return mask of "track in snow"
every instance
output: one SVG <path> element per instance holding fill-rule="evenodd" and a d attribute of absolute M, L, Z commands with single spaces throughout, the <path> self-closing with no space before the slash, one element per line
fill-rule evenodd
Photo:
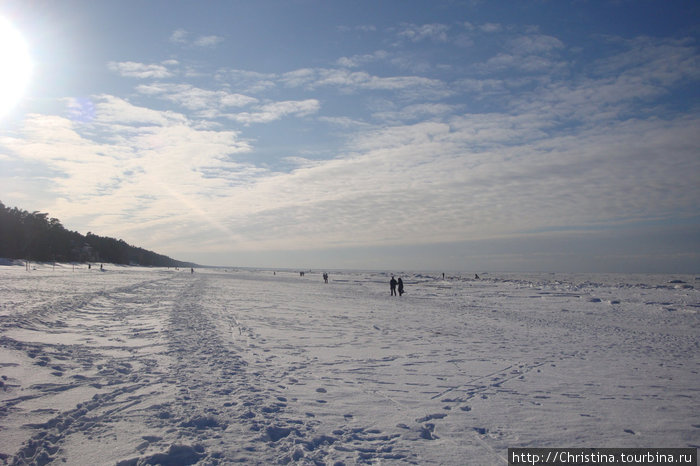
<path fill-rule="evenodd" d="M 698 292 L 692 287 L 617 286 L 590 282 L 570 283 L 524 280 L 443 281 L 419 276 L 407 280 L 409 295 L 391 300 L 382 275 L 351 275 L 327 285 L 313 279 L 247 272 L 178 273 L 132 270 L 100 275 L 61 273 L 10 276 L 0 287 L 7 300 L 0 317 L 1 330 L 0 453 L 8 464 L 142 464 L 319 463 L 373 463 L 458 464 L 468 457 L 470 464 L 502 464 L 508 447 L 577 445 L 604 446 L 698 446 L 700 434 L 691 414 L 698 411 Z"/>

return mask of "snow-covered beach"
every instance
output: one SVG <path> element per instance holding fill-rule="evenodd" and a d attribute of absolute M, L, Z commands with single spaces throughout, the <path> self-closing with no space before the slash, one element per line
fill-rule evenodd
<path fill-rule="evenodd" d="M 0 266 L 0 462 L 7 464 L 281 464 L 507 464 L 508 447 L 700 447 L 700 281 L 693 275 L 516 274 L 456 275 L 401 273 L 408 293 L 401 298 L 389 296 L 389 274 L 377 272 L 330 272 L 330 283 L 324 284 L 320 271 L 306 272 L 220 269 L 174 270 L 105 265 L 105 271 L 67 265 L 39 265 L 29 272 L 22 266 Z"/>

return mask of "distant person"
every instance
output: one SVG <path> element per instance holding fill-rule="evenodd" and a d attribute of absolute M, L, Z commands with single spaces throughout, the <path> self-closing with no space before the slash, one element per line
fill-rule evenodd
<path fill-rule="evenodd" d="M 195 273 L 194 272 L 194 270 L 192 267 L 191 269 L 191 274 Z"/>
<path fill-rule="evenodd" d="M 477 274 L 475 274 L 475 278 L 476 280 L 480 279 L 479 275 Z"/>
<path fill-rule="evenodd" d="M 100 271 L 104 271 L 103 264 L 100 264 Z"/>
<path fill-rule="evenodd" d="M 324 273 L 323 276 L 324 281 L 327 285 L 328 281 L 328 277 L 329 279 L 328 273 Z"/>
<path fill-rule="evenodd" d="M 442 277 L 444 281 L 445 278 L 445 273 L 442 273 Z"/>
<path fill-rule="evenodd" d="M 396 290 L 397 282 L 393 275 L 392 276 L 390 282 L 390 286 L 391 296 L 396 296 Z"/>
<path fill-rule="evenodd" d="M 398 290 L 399 296 L 403 296 L 402 295 L 404 292 L 404 286 L 401 277 L 399 277 L 398 280 Z"/>

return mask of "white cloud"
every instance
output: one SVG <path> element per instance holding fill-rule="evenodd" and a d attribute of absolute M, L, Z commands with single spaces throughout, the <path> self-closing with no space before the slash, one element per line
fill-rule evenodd
<path fill-rule="evenodd" d="M 215 73 L 214 78 L 217 82 L 233 83 L 237 89 L 243 92 L 251 94 L 261 93 L 277 87 L 277 75 L 270 73 L 262 73 L 248 70 L 232 69 L 220 69 Z"/>
<path fill-rule="evenodd" d="M 412 121 L 417 119 L 448 115 L 456 111 L 459 106 L 439 103 L 420 103 L 406 106 L 398 110 L 375 112 L 372 117 L 381 120 L 391 122 L 401 122 Z"/>
<path fill-rule="evenodd" d="M 360 90 L 394 91 L 403 93 L 404 95 L 417 94 L 426 99 L 445 97 L 452 93 L 443 82 L 439 80 L 417 76 L 403 76 L 383 77 L 372 75 L 363 71 L 350 71 L 346 69 L 304 69 L 284 74 L 281 79 L 286 85 L 294 87 L 306 87 L 313 89 L 320 87 L 334 87 L 349 92 Z"/>
<path fill-rule="evenodd" d="M 140 238 L 138 244 L 153 248 L 166 243 L 179 251 L 198 249 L 219 251 L 304 249 L 444 242 L 515 236 L 525 231 L 569 228 L 586 229 L 604 225 L 696 214 L 696 201 L 700 193 L 695 174 L 700 170 L 696 152 L 700 139 L 696 131 L 700 118 L 634 120 L 600 125 L 552 136 L 553 121 L 547 114 L 464 114 L 444 122 L 436 121 L 374 129 L 365 127 L 348 151 L 331 160 L 293 160 L 298 166 L 289 173 L 275 173 L 235 161 L 236 154 L 251 150 L 233 131 L 199 131 L 174 115 L 141 109 L 114 97 L 104 96 L 98 99 L 96 121 L 89 131 L 67 119 L 34 115 L 28 122 L 22 139 L 1 139 L 0 143 L 19 156 L 42 162 L 61 173 L 51 185 L 58 202 L 47 209 L 70 225 L 77 218 L 93 218 L 83 227 L 129 238 Z M 260 114 L 240 121 L 268 121 L 281 115 L 314 113 L 318 102 L 290 101 L 260 106 Z M 450 109 L 437 107 L 406 109 L 436 115 Z M 112 142 L 106 145 L 91 135 L 97 131 Z M 122 122 L 140 122 L 127 132 Z M 106 210 L 114 215 L 97 217 Z"/>
<path fill-rule="evenodd" d="M 27 119 L 20 138 L 3 138 L 0 143 L 19 158 L 43 164 L 57 176 L 43 188 L 52 191 L 57 203 L 48 210 L 69 224 L 80 223 L 82 228 L 132 238 L 130 231 L 142 229 L 145 225 L 164 224 L 175 219 L 200 222 L 208 228 L 220 229 L 221 221 L 217 218 L 213 200 L 229 187 L 250 182 L 251 176 L 260 172 L 257 168 L 233 161 L 236 154 L 250 151 L 250 145 L 239 140 L 236 132 L 199 130 L 190 125 L 187 119 L 170 112 L 159 112 L 129 104 L 122 99 L 107 95 L 96 97 L 95 119 L 88 124 L 77 123 L 66 118 L 34 114 Z M 158 231 L 155 236 L 170 237 L 167 231 Z M 101 217 L 101 212 L 111 212 L 110 216 Z M 156 243 L 146 245 L 156 249 Z"/>
<path fill-rule="evenodd" d="M 561 52 L 565 51 L 565 44 L 558 38 L 534 32 L 526 34 L 520 34 L 508 40 L 503 50 L 492 56 L 482 63 L 475 66 L 483 73 L 497 73 L 507 70 L 511 70 L 522 73 L 535 73 L 549 75 L 554 75 L 564 70 L 569 66 L 566 60 L 561 57 Z"/>
<path fill-rule="evenodd" d="M 482 32 L 491 33 L 501 32 L 503 30 L 503 26 L 499 23 L 485 23 L 478 27 Z"/>
<path fill-rule="evenodd" d="M 217 80 L 224 82 L 232 82 L 251 93 L 263 92 L 281 85 L 288 88 L 302 87 L 312 91 L 324 87 L 335 88 L 344 92 L 355 92 L 363 90 L 390 91 L 397 92 L 409 97 L 413 95 L 425 99 L 434 99 L 447 97 L 452 94 L 446 83 L 438 79 L 428 78 L 420 76 L 396 76 L 384 77 L 373 75 L 364 71 L 353 71 L 345 68 L 303 68 L 280 74 L 265 74 L 235 70 L 221 70 L 217 75 Z M 375 60 L 385 57 L 384 52 L 380 51 L 371 55 Z M 353 58 L 348 58 L 347 64 L 354 63 Z M 358 63 L 365 58 L 359 57 Z"/>
<path fill-rule="evenodd" d="M 188 35 L 189 35 L 187 31 L 183 29 L 177 29 L 172 33 L 170 37 L 170 41 L 174 43 L 186 43 Z"/>
<path fill-rule="evenodd" d="M 199 36 L 193 39 L 190 39 L 191 35 L 187 30 L 181 28 L 174 31 L 171 35 L 169 39 L 171 43 L 186 45 L 186 46 L 207 47 L 213 47 L 223 42 L 224 38 L 217 35 L 209 35 Z"/>
<path fill-rule="evenodd" d="M 650 83 L 665 87 L 675 85 L 680 81 L 700 79 L 700 57 L 694 44 L 688 40 L 674 40 L 670 39 L 662 40 L 646 37 L 638 37 L 632 40 L 619 41 L 624 49 L 612 56 L 597 60 L 592 67 L 595 74 L 605 76 L 613 75 L 617 76 L 638 77 Z"/>
<path fill-rule="evenodd" d="M 344 128 L 358 128 L 371 126 L 369 124 L 363 121 L 358 120 L 343 116 L 339 117 L 332 117 L 320 116 L 317 120 L 328 123 L 332 125 Z"/>
<path fill-rule="evenodd" d="M 375 52 L 370 54 L 355 55 L 351 57 L 342 57 L 337 60 L 338 65 L 344 67 L 351 68 L 355 68 L 372 62 L 381 60 L 385 60 L 389 55 L 385 50 L 379 50 Z"/>
<path fill-rule="evenodd" d="M 309 68 L 302 68 L 304 69 L 299 69 L 289 72 L 283 74 L 280 79 L 283 84 L 288 87 L 298 87 L 312 84 L 312 83 L 318 79 L 318 70 Z M 272 78 L 277 80 L 277 77 Z"/>
<path fill-rule="evenodd" d="M 126 62 L 109 62 L 107 67 L 111 70 L 120 74 L 121 76 L 145 79 L 152 78 L 165 78 L 173 76 L 173 73 L 163 64 L 147 64 L 128 61 Z M 171 64 L 174 62 L 170 61 L 167 63 Z"/>
<path fill-rule="evenodd" d="M 404 25 L 403 29 L 398 33 L 399 37 L 405 38 L 413 42 L 417 42 L 422 40 L 429 39 L 438 42 L 446 42 L 448 38 L 449 25 L 434 23 L 432 24 L 417 25 L 413 24 Z"/>
<path fill-rule="evenodd" d="M 183 124 L 187 121 L 185 116 L 179 113 L 171 111 L 159 111 L 140 106 L 134 105 L 123 99 L 109 95 L 102 95 L 97 97 L 95 122 L 105 124 L 117 124 L 131 126 L 167 126 L 175 124 Z"/>
<path fill-rule="evenodd" d="M 223 90 L 213 91 L 198 88 L 188 84 L 181 84 L 155 83 L 154 84 L 140 85 L 136 87 L 140 93 L 148 95 L 154 95 L 176 103 L 190 110 L 216 109 L 220 111 L 230 107 L 244 107 L 248 105 L 256 103 L 258 99 L 241 94 L 227 92 Z"/>
<path fill-rule="evenodd" d="M 320 104 L 318 100 L 314 99 L 308 99 L 303 101 L 284 101 L 271 103 L 263 105 L 258 108 L 253 112 L 246 112 L 229 115 L 229 118 L 239 122 L 247 124 L 254 123 L 267 123 L 278 120 L 286 116 L 292 115 L 299 117 L 307 116 L 317 112 L 320 108 Z"/>
<path fill-rule="evenodd" d="M 559 50 L 564 48 L 564 43 L 555 37 L 541 34 L 533 34 L 529 35 L 523 35 L 516 38 L 511 41 L 511 45 L 513 52 L 522 55 L 546 53 L 555 50 Z"/>
<path fill-rule="evenodd" d="M 214 35 L 210 35 L 208 36 L 202 36 L 197 38 L 193 43 L 194 45 L 202 47 L 210 47 L 215 46 L 224 41 L 222 37 Z"/>
<path fill-rule="evenodd" d="M 500 53 L 486 61 L 480 68 L 488 72 L 498 72 L 509 69 L 523 72 L 534 73 L 552 73 L 560 71 L 566 67 L 566 63 L 545 57 L 534 55 L 517 55 L 506 53 Z"/>
<path fill-rule="evenodd" d="M 464 90 L 471 93 L 475 93 L 477 98 L 489 95 L 507 93 L 508 87 L 505 81 L 501 79 L 487 78 L 483 79 L 465 78 L 457 80 L 454 84 Z"/>
<path fill-rule="evenodd" d="M 338 26 L 338 30 L 342 32 L 351 32 L 355 31 L 364 32 L 373 32 L 377 31 L 377 27 L 373 25 L 369 24 L 367 25 L 360 25 L 349 27 L 351 26 Z"/>
<path fill-rule="evenodd" d="M 591 67 L 591 75 L 565 80 L 551 80 L 530 92 L 524 93 L 510 100 L 511 107 L 516 111 L 530 113 L 539 112 L 553 115 L 562 120 L 585 122 L 601 121 L 623 117 L 649 106 L 649 111 L 655 111 L 656 104 L 655 99 L 667 94 L 671 88 L 681 82 L 689 82 L 700 78 L 700 72 L 695 65 L 699 60 L 695 53 L 684 44 L 643 40 L 641 45 L 636 40 L 632 49 L 628 49 L 618 54 L 614 58 L 601 60 Z"/>

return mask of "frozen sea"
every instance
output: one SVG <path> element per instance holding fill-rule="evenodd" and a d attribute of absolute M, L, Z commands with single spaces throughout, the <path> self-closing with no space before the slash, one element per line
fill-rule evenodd
<path fill-rule="evenodd" d="M 105 265 L 105 270 L 69 265 L 39 265 L 29 271 L 17 265 L 0 267 L 0 463 L 92 465 L 193 464 L 445 464 L 506 465 L 508 447 L 700 447 L 700 277 L 685 275 L 519 274 L 489 273 L 477 280 L 470 274 L 400 273 L 408 292 L 400 298 L 389 296 L 389 273 L 331 271 L 328 285 L 321 278 L 322 270 L 308 272 L 226 269 L 179 270 Z"/>

